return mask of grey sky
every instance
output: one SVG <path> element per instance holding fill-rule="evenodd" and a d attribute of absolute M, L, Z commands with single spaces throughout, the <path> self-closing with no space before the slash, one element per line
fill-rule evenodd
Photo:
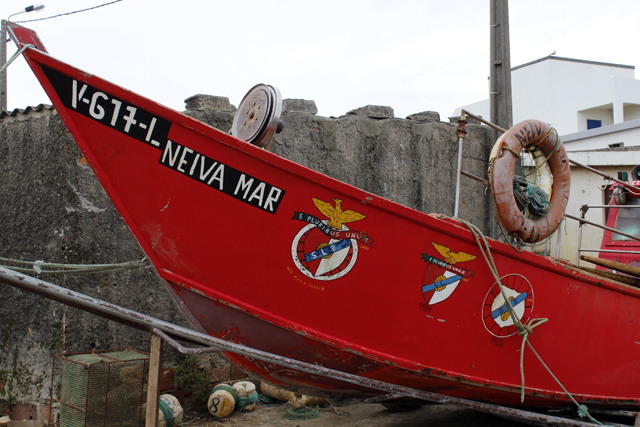
<path fill-rule="evenodd" d="M 444 120 L 457 107 L 487 98 L 489 66 L 489 0 L 459 0 L 455 2 L 424 0 L 325 0 L 321 2 L 283 0 L 208 1 L 124 0 L 115 4 L 83 13 L 22 24 L 37 31 L 52 56 L 178 110 L 184 110 L 184 99 L 197 93 L 227 96 L 236 107 L 244 94 L 257 82 L 278 86 L 284 98 L 299 98 L 315 100 L 321 116 L 339 116 L 352 109 L 369 104 L 392 106 L 398 118 L 424 110 L 438 111 Z M 640 66 L 640 50 L 634 47 L 640 37 L 640 9 L 634 0 L 510 0 L 511 65 L 516 66 L 548 55 L 555 50 L 558 56 Z M 22 58 L 9 67 L 8 109 L 49 102 Z M 109 0 L 37 0 L 46 4 L 44 12 L 16 15 L 15 21 L 36 19 L 102 4 Z M 3 0 L 0 14 L 4 19 L 34 2 Z M 9 44 L 9 56 L 17 50 Z"/>

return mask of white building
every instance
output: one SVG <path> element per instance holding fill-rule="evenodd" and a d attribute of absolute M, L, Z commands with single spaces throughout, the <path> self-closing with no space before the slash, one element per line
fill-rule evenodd
<path fill-rule="evenodd" d="M 632 168 L 640 163 L 640 81 L 634 78 L 635 67 L 631 66 L 549 56 L 538 60 L 512 68 L 512 96 L 514 124 L 526 119 L 537 119 L 551 124 L 558 132 L 571 159 L 617 178 L 619 172 L 630 172 Z M 572 164 L 570 197 L 566 213 L 580 218 L 583 205 L 603 205 L 608 203 L 605 189 L 611 182 Z M 561 241 L 559 257 L 576 263 L 578 253 L 578 222 L 569 219 L 560 227 Z M 600 247 L 603 233 L 601 229 L 591 226 L 583 226 L 581 249 L 596 249 Z M 454 115 L 459 115 L 462 108 L 470 112 L 490 119 L 489 99 L 457 109 Z M 557 232 L 546 243 L 537 246 L 532 250 L 556 255 Z M 585 219 L 595 223 L 604 224 L 604 210 L 594 208 L 587 211 Z M 586 254 L 597 257 L 596 252 Z"/>
<path fill-rule="evenodd" d="M 513 67 L 511 75 L 512 87 L 513 120 L 514 124 L 526 119 L 537 119 L 551 124 L 561 136 L 580 132 L 599 127 L 626 122 L 640 118 L 640 80 L 636 80 L 634 76 L 635 67 L 633 66 L 572 59 L 553 56 L 549 56 L 529 63 Z M 459 108 L 454 112 L 454 116 L 458 116 L 462 108 L 490 120 L 489 98 L 482 101 Z"/>
<path fill-rule="evenodd" d="M 567 151 L 574 151 L 593 150 L 607 148 L 614 148 L 636 146 L 640 145 L 640 119 L 634 119 L 618 123 L 565 135 L 561 137 Z"/>

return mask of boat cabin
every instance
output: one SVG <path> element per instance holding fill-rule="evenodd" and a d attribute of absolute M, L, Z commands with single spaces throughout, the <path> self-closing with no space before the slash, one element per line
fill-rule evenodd
<path fill-rule="evenodd" d="M 636 267 L 640 267 L 640 241 L 634 240 L 624 234 L 640 238 L 640 194 L 617 183 L 609 187 L 607 192 L 610 197 L 610 203 L 613 207 L 606 210 L 606 226 L 617 230 L 622 233 L 617 233 L 610 230 L 605 230 L 601 246 L 601 249 L 607 252 L 600 252 L 599 258 L 622 263 Z M 640 165 L 634 168 L 632 172 L 632 179 L 627 182 L 637 187 L 640 183 Z"/>

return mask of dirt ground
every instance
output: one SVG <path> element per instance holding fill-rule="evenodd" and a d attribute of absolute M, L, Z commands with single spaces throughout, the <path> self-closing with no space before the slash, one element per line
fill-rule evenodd
<path fill-rule="evenodd" d="M 275 405 L 266 405 L 260 402 L 254 411 L 233 414 L 226 418 L 218 419 L 211 415 L 204 409 L 198 413 L 187 411 L 182 423 L 182 427 L 260 427 L 264 426 L 275 427 L 356 427 L 528 427 L 535 425 L 502 418 L 453 405 L 430 404 L 409 412 L 391 412 L 380 404 L 359 402 L 341 406 L 331 406 L 319 409 L 320 417 L 309 420 L 292 420 L 285 418 L 285 411 L 291 407 L 285 404 Z M 600 414 L 594 414 L 599 421 L 605 425 L 625 427 L 634 425 L 634 419 L 627 417 L 613 417 Z M 583 422 L 587 425 L 592 425 L 584 419 L 574 418 L 574 420 Z M 560 415 L 552 413 L 548 415 Z"/>
<path fill-rule="evenodd" d="M 288 406 L 282 405 L 267 406 L 261 403 L 253 412 L 235 413 L 228 418 L 218 419 L 206 413 L 187 413 L 183 421 L 183 426 L 190 427 L 255 427 L 262 426 L 285 427 L 337 427 L 341 426 L 358 427 L 519 427 L 527 425 L 451 405 L 428 405 L 416 410 L 408 412 L 391 412 L 380 404 L 353 403 L 348 405 L 320 408 L 320 417 L 312 420 L 290 420 L 283 417 Z"/>

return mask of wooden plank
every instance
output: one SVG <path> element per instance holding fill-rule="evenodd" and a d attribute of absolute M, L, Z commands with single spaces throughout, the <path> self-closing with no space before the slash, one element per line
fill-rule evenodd
<path fill-rule="evenodd" d="M 598 265 L 618 271 L 640 278 L 640 268 L 614 261 L 600 258 L 583 255 L 581 255 L 581 259 L 592 263 Z"/>
<path fill-rule="evenodd" d="M 160 337 L 154 334 L 151 340 L 150 360 L 149 364 L 148 387 L 147 393 L 146 416 L 145 427 L 156 427 L 158 422 L 159 400 L 159 384 L 161 369 L 161 360 L 163 341 Z"/>
<path fill-rule="evenodd" d="M 612 280 L 613 280 L 633 286 L 640 287 L 640 280 L 628 276 L 624 276 L 606 271 L 594 269 L 594 268 L 573 265 L 570 267 L 577 269 L 588 272 L 592 274 Z"/>

